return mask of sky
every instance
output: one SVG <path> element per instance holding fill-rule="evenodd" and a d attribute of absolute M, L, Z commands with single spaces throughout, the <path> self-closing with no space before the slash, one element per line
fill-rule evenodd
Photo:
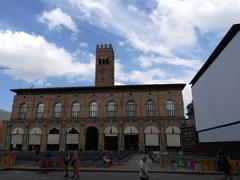
<path fill-rule="evenodd" d="M 183 93 L 185 107 L 192 100 L 191 89 L 189 83 L 216 47 L 233 24 L 240 22 L 240 0 L 112 0 L 9 0 L 0 2 L 0 66 L 8 69 L 0 69 L 0 108 L 11 112 L 14 93 L 9 89 L 22 88 L 35 88 L 77 86 L 94 86 L 95 80 L 95 58 L 96 44 L 112 44 L 115 55 L 115 85 L 146 84 L 187 83 Z"/>

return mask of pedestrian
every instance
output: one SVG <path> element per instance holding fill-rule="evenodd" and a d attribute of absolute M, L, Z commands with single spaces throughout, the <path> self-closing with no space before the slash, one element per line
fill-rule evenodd
<path fill-rule="evenodd" d="M 140 180 L 146 180 L 150 179 L 148 172 L 148 170 L 146 164 L 147 157 L 143 157 L 140 161 L 138 165 L 139 169 L 139 174 Z"/>
<path fill-rule="evenodd" d="M 231 167 L 231 166 L 226 155 L 220 150 L 218 152 L 217 159 L 217 163 L 218 169 L 219 171 L 223 171 L 224 172 L 224 176 L 222 180 L 228 179 L 227 178 L 229 175 L 230 179 L 230 180 L 234 179 L 232 178 Z"/>
<path fill-rule="evenodd" d="M 36 164 L 38 160 L 39 162 L 39 157 L 40 151 L 38 147 L 36 147 L 35 152 L 35 156 L 36 154 L 35 159 Z"/>
<path fill-rule="evenodd" d="M 69 153 L 66 152 L 65 154 L 64 161 L 65 174 L 64 177 L 68 177 L 69 176 L 68 167 L 70 161 L 70 157 Z"/>
<path fill-rule="evenodd" d="M 76 174 L 78 176 L 75 177 L 80 178 L 79 177 L 79 174 L 80 162 L 78 158 L 78 154 L 77 151 L 74 151 L 71 158 L 71 164 L 73 168 L 73 173 L 72 178 L 74 178 Z"/>

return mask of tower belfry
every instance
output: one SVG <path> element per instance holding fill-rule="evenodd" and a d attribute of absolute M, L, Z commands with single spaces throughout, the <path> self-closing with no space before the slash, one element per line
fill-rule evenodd
<path fill-rule="evenodd" d="M 104 44 L 106 45 L 101 44 L 96 46 L 96 65 L 95 82 L 95 86 L 114 86 L 114 54 L 113 49 L 111 44 Z"/>

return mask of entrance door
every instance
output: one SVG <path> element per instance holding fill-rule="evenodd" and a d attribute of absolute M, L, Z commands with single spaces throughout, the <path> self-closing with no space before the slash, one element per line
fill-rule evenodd
<path fill-rule="evenodd" d="M 138 136 L 139 132 L 137 128 L 133 126 L 129 126 L 124 129 L 124 148 L 125 150 L 138 151 L 139 149 L 139 140 Z"/>
<path fill-rule="evenodd" d="M 139 148 L 138 141 L 138 135 L 124 135 L 124 144 L 125 150 L 136 151 L 138 151 L 138 146 Z"/>
<path fill-rule="evenodd" d="M 88 151 L 97 151 L 98 149 L 98 131 L 96 127 L 88 127 L 86 131 L 86 141 L 85 150 Z"/>
<path fill-rule="evenodd" d="M 104 149 L 112 151 L 118 150 L 118 133 L 119 133 L 116 127 L 112 126 L 107 127 L 104 131 L 104 137 L 105 135 L 104 142 Z"/>
<path fill-rule="evenodd" d="M 73 128 L 69 128 L 71 129 L 68 129 L 67 133 L 66 146 L 66 150 L 71 151 L 78 150 L 78 146 L 79 132 L 78 133 L 77 129 Z"/>
<path fill-rule="evenodd" d="M 114 151 L 118 150 L 118 136 L 105 136 L 105 140 L 104 138 L 105 142 L 105 147 L 103 148 L 110 151 Z"/>
<path fill-rule="evenodd" d="M 59 147 L 60 137 L 59 130 L 55 128 L 54 128 L 52 129 L 51 129 L 48 135 L 47 144 L 47 150 L 50 151 L 59 151 Z"/>

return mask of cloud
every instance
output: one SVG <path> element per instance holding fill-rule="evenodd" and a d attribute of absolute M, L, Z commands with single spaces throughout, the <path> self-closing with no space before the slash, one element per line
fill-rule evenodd
<path fill-rule="evenodd" d="M 39 22 L 48 24 L 48 28 L 51 30 L 56 29 L 61 27 L 59 26 L 64 26 L 74 32 L 77 32 L 77 27 L 73 20 L 72 20 L 71 16 L 70 16 L 64 12 L 59 8 L 57 8 L 48 12 L 44 11 L 41 15 L 40 14 L 37 18 Z"/>
<path fill-rule="evenodd" d="M 147 69 L 145 68 L 150 68 L 153 66 L 155 66 L 161 64 L 169 64 L 175 66 L 179 66 L 185 68 L 196 70 L 196 71 L 200 69 L 202 65 L 202 62 L 199 60 L 189 59 L 177 57 L 166 58 L 166 57 L 152 55 L 146 56 L 142 55 L 138 57 L 137 60 L 141 66 L 142 68 Z"/>
<path fill-rule="evenodd" d="M 183 96 L 184 104 L 185 108 L 192 100 L 191 86 L 188 84 L 192 78 L 195 74 L 195 70 L 190 69 L 188 70 L 183 70 L 179 73 L 168 71 L 164 69 L 157 67 L 148 68 L 139 70 L 135 70 L 128 72 L 125 71 L 123 64 L 121 64 L 122 60 L 119 60 L 115 61 L 115 84 L 121 85 L 126 84 L 168 84 L 183 83 L 187 84 L 183 91 Z M 186 108 L 185 110 L 184 108 L 185 112 L 186 114 Z"/>
<path fill-rule="evenodd" d="M 198 33 L 217 32 L 225 31 L 230 26 L 234 23 L 239 22 L 240 18 L 240 4 L 238 0 L 228 0 L 230 1 L 220 0 L 197 1 L 193 0 L 155 0 L 151 9 L 147 11 L 143 8 L 140 9 L 136 4 L 127 4 L 119 0 L 114 1 L 106 0 L 90 0 L 86 1 L 76 0 L 70 0 L 71 5 L 78 8 L 79 18 L 107 31 L 114 33 L 123 37 L 135 48 L 144 52 L 153 52 L 168 57 L 176 56 L 174 52 L 179 49 L 183 51 L 187 49 L 193 51 L 198 41 Z"/>
<path fill-rule="evenodd" d="M 82 42 L 80 42 L 79 45 L 79 47 L 85 48 L 88 47 L 88 43 Z"/>
<path fill-rule="evenodd" d="M 41 83 L 45 82 L 48 78 L 53 77 L 65 76 L 71 80 L 79 81 L 86 80 L 92 80 L 94 75 L 95 69 L 95 59 L 93 54 L 84 53 L 84 62 L 82 59 L 78 60 L 72 55 L 63 48 L 62 47 L 58 47 L 54 44 L 50 43 L 45 39 L 41 36 L 30 34 L 23 32 L 15 32 L 8 30 L 4 31 L 0 31 L 0 44 L 4 45 L 0 47 L 0 64 L 3 66 L 10 67 L 10 70 L 5 70 L 4 72 L 14 77 L 14 78 L 23 80 L 28 82 L 32 82 Z"/>

